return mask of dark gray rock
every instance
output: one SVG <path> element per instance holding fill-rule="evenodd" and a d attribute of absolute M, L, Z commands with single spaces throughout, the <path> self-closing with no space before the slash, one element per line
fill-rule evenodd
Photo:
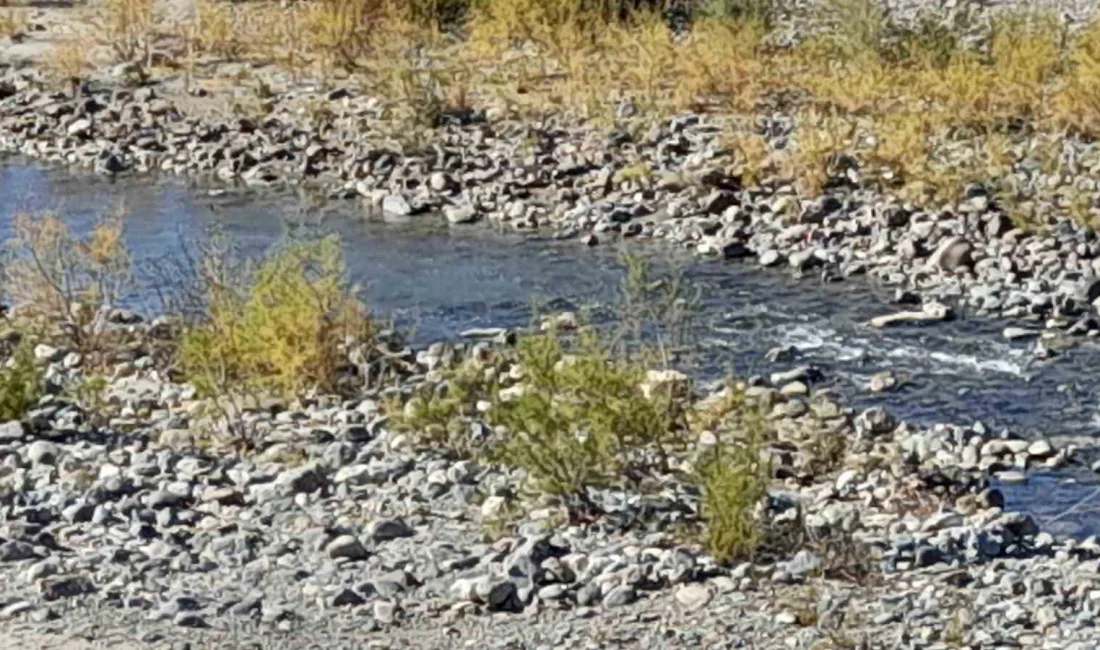
<path fill-rule="evenodd" d="M 410 537 L 416 533 L 401 519 L 395 518 L 393 519 L 380 519 L 372 521 L 367 528 L 367 534 L 374 542 L 383 542 L 399 538 Z"/>
<path fill-rule="evenodd" d="M 39 590 L 43 600 L 50 601 L 74 597 L 94 592 L 96 588 L 91 579 L 84 575 L 71 575 L 45 579 L 39 582 Z"/>

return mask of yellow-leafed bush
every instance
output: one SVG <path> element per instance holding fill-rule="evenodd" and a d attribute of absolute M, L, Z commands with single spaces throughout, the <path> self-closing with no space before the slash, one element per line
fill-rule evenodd
<path fill-rule="evenodd" d="M 13 219 L 13 235 L 7 244 L 4 268 L 4 291 L 34 325 L 45 331 L 59 326 L 77 349 L 87 354 L 98 352 L 104 331 L 97 317 L 104 305 L 116 306 L 128 290 L 132 279 L 130 256 L 123 240 L 122 218 L 115 216 L 104 217 L 83 237 L 75 236 L 66 224 L 53 214 L 38 215 L 20 214 Z"/>
<path fill-rule="evenodd" d="M 243 289 L 217 284 L 208 289 L 209 318 L 185 331 L 181 344 L 180 359 L 186 378 L 207 395 L 247 392 L 270 392 L 291 397 L 307 389 L 333 389 L 346 362 L 345 347 L 349 341 L 363 342 L 372 336 L 372 323 L 362 303 L 355 296 L 354 288 L 347 284 L 339 239 L 331 237 L 314 242 L 289 244 L 276 250 L 258 266 Z"/>

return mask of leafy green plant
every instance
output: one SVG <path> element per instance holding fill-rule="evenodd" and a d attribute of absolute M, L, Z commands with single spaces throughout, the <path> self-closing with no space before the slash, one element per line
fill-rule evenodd
<path fill-rule="evenodd" d="M 17 346 L 7 364 L 0 368 L 0 421 L 7 421 L 21 418 L 37 401 L 41 391 L 42 372 L 35 364 L 32 344 L 24 342 Z"/>
<path fill-rule="evenodd" d="M 534 487 L 543 492 L 587 502 L 588 487 L 621 484 L 632 468 L 638 452 L 657 450 L 674 439 L 676 421 L 669 396 L 658 392 L 646 398 L 638 387 L 645 377 L 644 367 L 610 355 L 590 329 L 581 332 L 577 353 L 566 356 L 560 334 L 553 332 L 522 338 L 518 345 L 518 358 L 523 377 L 521 390 L 504 398 L 499 391 L 490 413 L 491 422 L 510 432 L 492 451 L 493 459 L 525 469 Z"/>
<path fill-rule="evenodd" d="M 655 276 L 643 255 L 625 254 L 620 258 L 626 269 L 616 308 L 620 328 L 611 341 L 611 348 L 617 355 L 627 358 L 640 353 L 643 357 L 656 356 L 656 362 L 665 367 L 670 365 L 675 354 L 691 340 L 691 329 L 700 306 L 700 291 L 689 284 L 681 271 Z"/>
<path fill-rule="evenodd" d="M 704 539 L 706 547 L 715 559 L 723 561 L 752 555 L 763 539 L 761 529 L 756 520 L 756 508 L 766 496 L 771 474 L 770 464 L 761 454 L 765 436 L 764 415 L 756 408 L 746 404 L 740 394 L 731 387 L 725 409 L 724 435 L 719 435 L 716 444 L 703 451 L 695 463 L 696 481 L 701 490 L 700 517 L 704 525 Z"/>
<path fill-rule="evenodd" d="M 363 304 L 355 296 L 355 288 L 347 283 L 339 238 L 329 237 L 312 242 L 294 242 L 276 249 L 256 268 L 243 289 L 216 283 L 208 287 L 208 317 L 184 331 L 180 348 L 180 362 L 186 378 L 204 395 L 272 393 L 291 398 L 308 389 L 336 390 L 341 369 L 346 365 L 345 345 L 370 340 L 375 328 Z"/>
<path fill-rule="evenodd" d="M 472 439 L 470 417 L 476 415 L 477 403 L 482 400 L 490 400 L 499 388 L 494 373 L 485 374 L 488 368 L 473 360 L 468 360 L 456 368 L 445 373 L 442 382 L 424 384 L 404 403 L 396 402 L 387 406 L 391 429 L 413 434 L 419 443 L 454 451 L 462 456 L 476 455 L 478 441 Z"/>

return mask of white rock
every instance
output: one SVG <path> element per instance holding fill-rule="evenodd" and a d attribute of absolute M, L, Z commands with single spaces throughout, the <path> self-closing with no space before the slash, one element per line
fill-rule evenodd
<path fill-rule="evenodd" d="M 674 595 L 676 600 L 685 610 L 690 612 L 698 610 L 706 606 L 711 600 L 713 595 L 709 587 L 705 585 L 697 583 L 693 583 L 684 585 L 678 588 Z"/>
<path fill-rule="evenodd" d="M 645 380 L 640 384 L 639 388 L 647 399 L 652 398 L 655 392 L 659 390 L 663 393 L 667 391 L 674 395 L 680 395 L 688 389 L 689 379 L 684 373 L 670 369 L 665 370 L 651 370 L 647 371 Z"/>

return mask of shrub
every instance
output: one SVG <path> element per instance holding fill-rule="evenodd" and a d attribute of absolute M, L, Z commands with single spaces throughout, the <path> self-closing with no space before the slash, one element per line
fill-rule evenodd
<path fill-rule="evenodd" d="M 1052 103 L 1053 112 L 1057 122 L 1085 135 L 1094 137 L 1100 133 L 1100 64 L 1100 21 L 1089 26 L 1074 38 L 1068 58 L 1067 82 L 1054 96 Z"/>
<path fill-rule="evenodd" d="M 62 84 L 67 84 L 74 93 L 79 84 L 83 79 L 89 66 L 87 54 L 89 45 L 81 40 L 71 40 L 57 43 L 53 47 L 52 55 L 45 61 L 48 72 L 55 81 Z"/>
<path fill-rule="evenodd" d="M 36 367 L 32 345 L 23 341 L 15 350 L 9 361 L 0 368 L 0 421 L 7 421 L 21 418 L 30 408 L 36 404 L 41 391 L 42 372 Z"/>
<path fill-rule="evenodd" d="M 481 400 L 491 400 L 498 390 L 499 385 L 492 370 L 473 360 L 468 360 L 457 367 L 444 373 L 443 381 L 437 384 L 425 383 L 404 403 L 392 403 L 387 406 L 391 429 L 414 434 L 418 442 L 440 449 L 450 450 L 464 457 L 477 455 L 480 451 L 478 446 L 481 441 L 472 438 L 470 418 L 475 417 L 477 403 Z"/>
<path fill-rule="evenodd" d="M 705 450 L 696 461 L 696 481 L 701 490 L 700 516 L 705 527 L 704 536 L 706 546 L 716 560 L 725 561 L 750 555 L 762 541 L 762 532 L 756 520 L 756 508 L 766 496 L 771 474 L 770 464 L 761 454 L 765 433 L 764 416 L 755 408 L 745 404 L 740 392 L 730 387 L 729 400 L 724 406 L 726 425 L 733 424 L 713 446 Z"/>
<path fill-rule="evenodd" d="M 358 58 L 366 53 L 370 45 L 373 30 L 382 18 L 385 8 L 383 0 L 318 0 L 308 6 L 305 15 L 305 29 L 310 49 L 320 54 L 324 66 L 341 65 L 352 68 Z"/>
<path fill-rule="evenodd" d="M 615 307 L 619 327 L 611 341 L 611 351 L 624 360 L 634 358 L 642 362 L 654 362 L 666 368 L 670 366 L 674 356 L 682 351 L 692 339 L 701 300 L 701 293 L 697 287 L 692 287 L 681 271 L 655 275 L 643 255 L 625 254 L 619 258 L 626 268 Z"/>
<path fill-rule="evenodd" d="M 820 45 L 825 47 L 830 56 L 847 61 L 857 61 L 875 58 L 886 34 L 889 23 L 884 5 L 876 0 L 827 0 L 816 9 L 817 17 L 821 31 L 817 37 Z"/>
<path fill-rule="evenodd" d="M 490 413 L 491 423 L 502 426 L 509 434 L 491 453 L 496 460 L 525 469 L 534 486 L 541 491 L 585 502 L 588 487 L 620 485 L 646 452 L 660 451 L 663 444 L 673 441 L 675 423 L 670 395 L 657 393 L 647 398 L 638 387 L 646 376 L 643 367 L 609 355 L 591 331 L 582 332 L 577 353 L 566 357 L 560 335 L 554 332 L 522 338 L 518 345 L 518 360 L 523 375 L 521 391 L 506 397 L 499 391 Z"/>
<path fill-rule="evenodd" d="M 116 216 L 102 217 L 85 237 L 75 237 L 66 224 L 52 214 L 38 215 L 19 214 L 13 218 L 13 235 L 7 244 L 4 268 L 4 291 L 42 333 L 60 326 L 69 343 L 87 356 L 101 352 L 105 332 L 102 307 L 118 304 L 128 290 L 131 279 L 130 257 L 123 240 L 122 219 Z"/>
<path fill-rule="evenodd" d="M 25 13 L 14 8 L 8 8 L 0 12 L 0 38 L 12 38 L 23 32 L 26 27 L 27 19 Z"/>
<path fill-rule="evenodd" d="M 783 10 L 785 3 L 781 0 L 701 0 L 698 4 L 698 13 L 706 17 L 724 19 L 731 21 L 766 26 L 770 26 Z"/>
<path fill-rule="evenodd" d="M 363 304 L 355 297 L 355 289 L 347 283 L 339 239 L 332 236 L 312 242 L 296 242 L 280 247 L 262 261 L 242 288 L 215 283 L 208 287 L 208 318 L 184 330 L 180 350 L 181 365 L 187 379 L 206 396 L 262 392 L 292 397 L 308 389 L 335 390 L 346 361 L 345 347 L 350 341 L 361 342 L 371 339 L 374 328 Z"/>
<path fill-rule="evenodd" d="M 247 45 L 241 37 L 242 26 L 239 21 L 237 13 L 233 5 L 213 0 L 200 0 L 196 6 L 193 42 L 198 51 L 222 57 L 228 60 L 236 60 L 244 51 Z"/>
<path fill-rule="evenodd" d="M 119 61 L 133 61 L 139 58 L 145 62 L 149 63 L 157 23 L 156 0 L 105 0 L 102 6 L 102 13 L 96 17 L 93 26 L 101 42 L 110 47 Z"/>

